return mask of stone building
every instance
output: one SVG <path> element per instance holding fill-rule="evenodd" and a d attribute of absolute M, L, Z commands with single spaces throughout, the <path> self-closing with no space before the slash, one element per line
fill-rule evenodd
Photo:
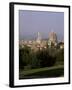
<path fill-rule="evenodd" d="M 51 47 L 55 47 L 57 44 L 57 36 L 55 32 L 51 32 L 49 33 L 48 42 L 48 46 Z"/>

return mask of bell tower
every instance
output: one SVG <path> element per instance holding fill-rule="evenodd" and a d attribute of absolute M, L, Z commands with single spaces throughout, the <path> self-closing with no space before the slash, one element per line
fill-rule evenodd
<path fill-rule="evenodd" d="M 41 42 L 41 35 L 39 31 L 37 34 L 37 39 L 36 41 L 39 45 Z"/>

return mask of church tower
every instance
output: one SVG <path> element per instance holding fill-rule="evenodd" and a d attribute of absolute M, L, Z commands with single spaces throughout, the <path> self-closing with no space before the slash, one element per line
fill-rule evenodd
<path fill-rule="evenodd" d="M 39 45 L 41 42 L 41 35 L 39 31 L 37 34 L 37 38 L 36 41 Z"/>

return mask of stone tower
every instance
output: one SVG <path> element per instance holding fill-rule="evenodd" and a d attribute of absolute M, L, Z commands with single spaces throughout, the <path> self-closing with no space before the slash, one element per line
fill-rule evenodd
<path fill-rule="evenodd" d="M 39 45 L 41 42 L 41 35 L 39 31 L 37 34 L 37 38 L 36 41 Z"/>

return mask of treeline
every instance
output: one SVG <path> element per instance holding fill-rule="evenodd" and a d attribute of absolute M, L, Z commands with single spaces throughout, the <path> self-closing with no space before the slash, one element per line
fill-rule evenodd
<path fill-rule="evenodd" d="M 49 49 L 39 50 L 36 52 L 32 51 L 29 47 L 25 46 L 24 48 L 20 48 L 19 51 L 19 67 L 20 71 L 22 69 L 26 70 L 25 69 L 39 68 L 44 67 L 48 67 L 61 64 L 64 64 L 64 50 L 62 49 L 48 48 Z"/>

